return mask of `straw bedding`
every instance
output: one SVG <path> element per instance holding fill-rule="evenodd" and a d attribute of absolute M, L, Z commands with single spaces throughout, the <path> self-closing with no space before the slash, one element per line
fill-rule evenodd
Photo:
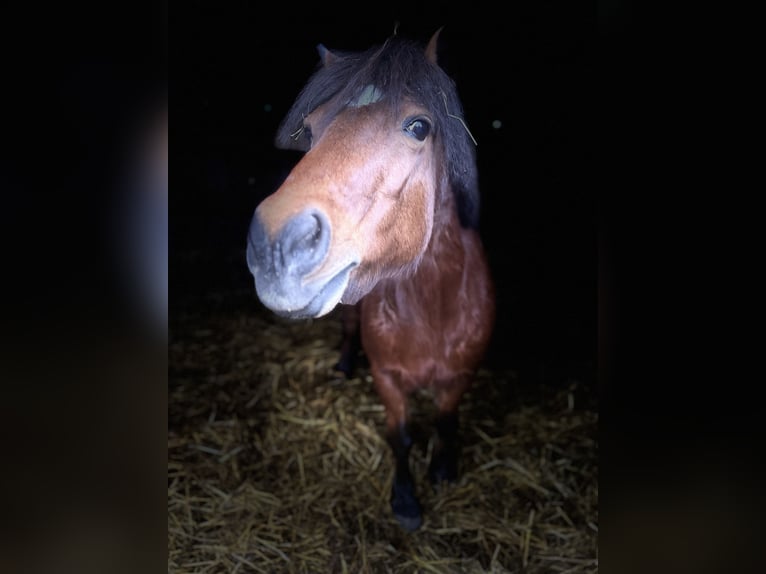
<path fill-rule="evenodd" d="M 384 413 L 363 363 L 354 378 L 346 379 L 331 369 L 339 357 L 340 327 L 336 312 L 320 320 L 293 323 L 266 313 L 250 290 L 202 299 L 171 314 L 168 453 L 168 572 L 226 573 L 275 572 L 316 573 L 464 573 L 499 572 L 554 573 L 597 572 L 598 564 L 597 408 L 583 381 L 553 388 L 525 383 L 512 371 L 482 369 L 474 387 L 461 404 L 461 474 L 457 483 L 433 490 L 425 475 L 434 445 L 430 423 L 435 411 L 426 392 L 414 397 L 411 414 L 415 441 L 410 460 L 424 512 L 424 525 L 414 534 L 403 532 L 391 515 L 388 499 L 393 472 L 392 457 L 382 436 Z"/>

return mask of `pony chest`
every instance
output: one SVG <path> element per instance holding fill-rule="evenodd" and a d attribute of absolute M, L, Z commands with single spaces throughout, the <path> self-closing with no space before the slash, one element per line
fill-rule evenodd
<path fill-rule="evenodd" d="M 459 353 L 461 343 L 461 333 L 468 317 L 457 301 L 443 297 L 437 290 L 375 289 L 362 301 L 362 339 L 366 353 L 372 362 L 389 365 L 400 365 L 403 370 L 420 371 L 432 371 L 462 369 Z"/>

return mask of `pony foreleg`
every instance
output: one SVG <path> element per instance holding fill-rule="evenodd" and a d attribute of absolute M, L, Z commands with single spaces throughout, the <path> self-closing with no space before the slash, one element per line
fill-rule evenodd
<path fill-rule="evenodd" d="M 430 481 L 437 486 L 441 481 L 454 482 L 458 476 L 458 465 L 459 451 L 458 438 L 459 424 L 458 405 L 463 394 L 471 384 L 467 381 L 461 381 L 438 392 L 435 397 L 438 411 L 435 423 L 439 441 L 430 463 L 428 473 Z"/>
<path fill-rule="evenodd" d="M 459 424 L 458 412 L 441 413 L 437 416 L 435 424 L 437 430 L 439 442 L 428 468 L 428 475 L 432 484 L 437 485 L 443 481 L 454 482 L 458 475 L 458 450 L 457 439 Z"/>
<path fill-rule="evenodd" d="M 361 345 L 359 330 L 359 304 L 354 305 L 342 305 L 341 313 L 342 338 L 339 361 L 334 366 L 334 370 L 342 372 L 347 378 L 351 378 L 356 366 L 357 358 Z"/>
<path fill-rule="evenodd" d="M 406 410 L 406 396 L 397 386 L 392 377 L 386 374 L 375 373 L 374 377 L 376 388 L 386 408 L 386 439 L 391 449 L 395 462 L 395 470 L 391 494 L 391 506 L 393 514 L 401 526 L 408 531 L 413 531 L 419 528 L 422 522 L 422 509 L 415 492 L 415 484 L 409 466 L 409 455 L 412 444 L 412 440 L 408 428 Z"/>
<path fill-rule="evenodd" d="M 422 509 L 415 493 L 415 484 L 410 471 L 408 459 L 412 441 L 406 423 L 387 433 L 387 440 L 392 450 L 396 463 L 395 475 L 392 486 L 391 501 L 392 512 L 401 526 L 408 531 L 413 531 L 419 528 L 422 522 Z"/>

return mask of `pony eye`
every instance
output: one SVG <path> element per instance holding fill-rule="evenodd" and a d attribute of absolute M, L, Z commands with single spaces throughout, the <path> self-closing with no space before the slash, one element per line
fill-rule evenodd
<path fill-rule="evenodd" d="M 425 118 L 417 118 L 406 123 L 404 129 L 406 133 L 420 141 L 424 141 L 431 131 L 431 125 Z"/>

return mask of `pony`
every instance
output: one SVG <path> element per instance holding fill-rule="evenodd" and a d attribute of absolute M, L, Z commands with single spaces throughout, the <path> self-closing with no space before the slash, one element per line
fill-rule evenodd
<path fill-rule="evenodd" d="M 434 485 L 458 478 L 458 407 L 462 396 L 470 387 L 490 341 L 495 317 L 495 292 L 488 261 L 478 230 L 479 196 L 475 142 L 465 122 L 455 83 L 437 63 L 438 30 L 425 45 L 393 34 L 382 44 L 360 52 L 332 51 L 319 44 L 320 62 L 280 125 L 275 139 L 276 147 L 305 151 L 280 187 L 257 206 L 248 233 L 246 257 L 260 302 L 277 315 L 297 320 L 322 317 L 339 305 L 358 307 L 360 339 L 379 398 L 385 406 L 385 436 L 395 462 L 390 501 L 393 515 L 404 530 L 413 531 L 422 525 L 422 512 L 408 460 L 413 441 L 408 422 L 408 398 L 416 389 L 431 391 L 436 407 L 437 446 L 429 464 L 428 475 Z"/>

